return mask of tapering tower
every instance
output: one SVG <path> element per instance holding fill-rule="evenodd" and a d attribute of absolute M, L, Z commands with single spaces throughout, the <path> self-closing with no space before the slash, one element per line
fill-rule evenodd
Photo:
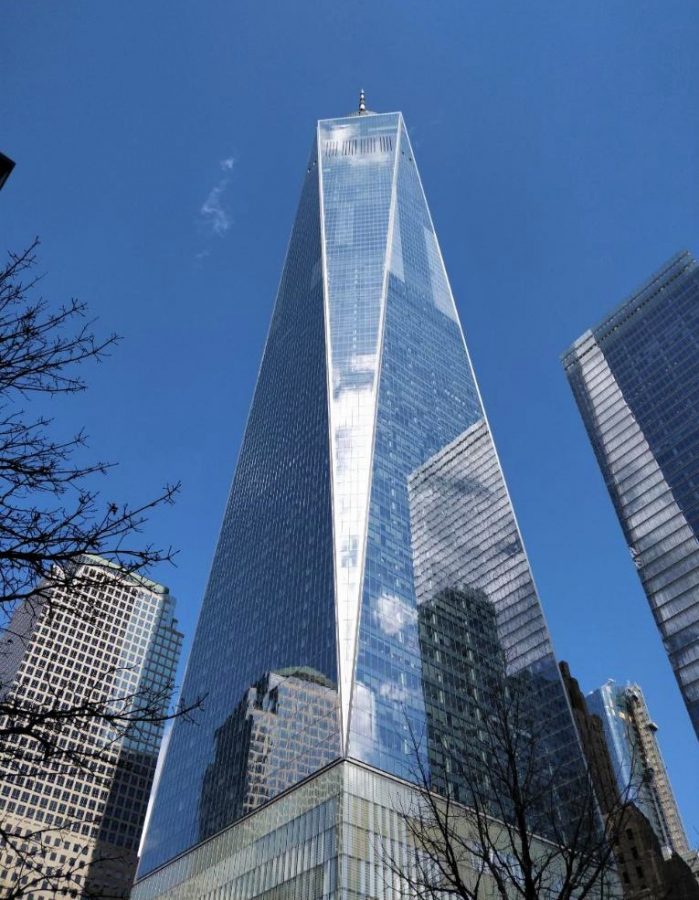
<path fill-rule="evenodd" d="M 175 724 L 155 801 L 135 897 L 187 896 L 235 882 L 235 897 L 253 897 L 284 882 L 290 893 L 318 878 L 318 896 L 369 896 L 348 860 L 354 853 L 364 866 L 375 849 L 369 835 L 350 845 L 343 829 L 350 803 L 391 807 L 389 786 L 410 780 L 415 764 L 411 735 L 425 735 L 424 762 L 446 777 L 445 747 L 467 748 L 476 757 L 482 686 L 505 672 L 523 684 L 540 709 L 552 752 L 578 754 L 574 730 L 527 560 L 487 423 L 403 115 L 370 113 L 363 92 L 355 115 L 318 122 L 252 406 L 185 680 L 185 697 L 208 696 L 200 725 Z M 316 841 L 310 858 L 279 861 L 295 841 Z M 204 873 L 218 853 L 230 861 L 225 874 Z"/>

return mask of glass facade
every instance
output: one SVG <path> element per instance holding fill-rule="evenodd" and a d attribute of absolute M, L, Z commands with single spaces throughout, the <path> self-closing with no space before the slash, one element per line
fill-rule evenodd
<path fill-rule="evenodd" d="M 359 115 L 319 122 L 253 403 L 184 685 L 186 699 L 208 693 L 202 725 L 175 724 L 144 848 L 141 875 L 148 873 L 338 758 L 350 758 L 409 781 L 415 769 L 413 735 L 426 737 L 421 750 L 437 785 L 446 778 L 444 743 L 463 755 L 463 765 L 482 765 L 487 749 L 473 750 L 487 685 L 496 674 L 525 684 L 550 752 L 579 763 L 577 740 L 531 574 L 483 408 L 408 135 L 401 113 Z"/>
<path fill-rule="evenodd" d="M 605 737 L 620 792 L 624 794 L 631 786 L 634 802 L 648 820 L 667 856 L 674 851 L 681 855 L 688 853 L 689 847 L 679 812 L 655 735 L 657 727 L 651 720 L 642 691 L 637 684 L 618 685 L 611 680 L 587 696 L 586 701 L 589 711 L 599 717 L 603 724 Z"/>
<path fill-rule="evenodd" d="M 401 811 L 413 809 L 418 801 L 414 791 L 402 783 L 351 762 L 340 762 L 205 842 L 141 881 L 133 889 L 132 900 L 309 900 L 366 900 L 372 898 L 403 900 L 413 895 L 395 870 L 416 875 L 416 847 Z M 473 885 L 478 877 L 482 896 L 495 898 L 500 895 L 493 879 L 474 855 L 460 866 L 465 884 Z M 550 852 L 549 846 L 533 842 L 532 852 Z M 454 821 L 452 826 L 465 834 L 468 823 Z M 596 900 L 600 896 L 596 892 L 588 894 Z M 552 897 L 559 893 L 552 887 Z"/>
<path fill-rule="evenodd" d="M 699 269 L 690 254 L 682 252 L 597 327 L 585 333 L 564 355 L 563 363 L 577 403 L 695 729 L 699 736 Z"/>
<path fill-rule="evenodd" d="M 324 687 L 320 704 L 312 702 L 299 719 L 294 770 L 305 776 L 340 755 L 334 579 L 324 321 L 317 159 L 315 147 L 310 157 L 259 376 L 182 689 L 185 702 L 205 696 L 205 709 L 194 724 L 178 720 L 172 731 L 143 850 L 141 868 L 152 868 L 219 830 L 250 808 L 254 794 L 262 799 L 247 773 L 260 763 L 254 735 L 241 737 L 259 727 L 247 721 L 247 707 L 255 712 L 258 690 L 262 707 L 267 690 L 259 683 L 276 672 L 304 670 Z M 271 747 L 271 765 L 282 751 Z"/>

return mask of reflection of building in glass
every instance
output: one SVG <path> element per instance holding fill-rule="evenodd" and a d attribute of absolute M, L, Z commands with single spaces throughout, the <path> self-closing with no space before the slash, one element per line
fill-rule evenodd
<path fill-rule="evenodd" d="M 678 809 L 656 738 L 657 727 L 651 719 L 640 687 L 632 684 L 621 686 L 610 681 L 587 696 L 587 707 L 602 721 L 619 789 L 623 790 L 626 785 L 633 784 L 637 804 L 650 823 L 664 849 L 682 854 L 688 853 L 688 844 Z"/>
<path fill-rule="evenodd" d="M 450 759 L 454 795 L 464 795 L 458 776 L 458 765 L 484 767 L 493 748 L 484 747 L 478 721 L 490 707 L 493 691 L 506 690 L 517 697 L 522 727 L 526 718 L 539 735 L 542 753 L 545 747 L 558 764 L 570 739 L 570 714 L 561 687 L 542 612 L 487 423 L 482 419 L 411 474 L 409 484 L 415 582 L 429 738 L 436 731 L 456 753 L 457 765 Z M 444 734 L 444 722 L 450 722 L 448 739 Z"/>
<path fill-rule="evenodd" d="M 165 587 L 138 576 L 124 574 L 104 560 L 88 556 L 66 585 L 50 587 L 48 600 L 28 600 L 18 607 L 0 642 L 0 690 L 4 701 L 67 710 L 93 707 L 108 710 L 110 704 L 137 715 L 139 706 L 148 705 L 150 720 L 166 712 L 182 641 L 174 615 L 174 602 Z M 163 721 L 143 721 L 124 733 L 114 732 L 100 720 L 91 725 L 71 717 L 49 730 L 57 748 L 46 760 L 41 742 L 18 735 L 5 738 L 1 755 L 0 819 L 5 829 L 19 830 L 40 871 L 72 873 L 63 885 L 90 896 L 128 897 L 135 872 L 139 844 L 164 726 Z M 32 876 L 26 865 L 21 871 L 10 840 L 0 844 L 0 886 L 17 890 L 20 885 L 11 879 Z M 55 896 L 53 888 L 36 883 L 31 897 Z"/>
<path fill-rule="evenodd" d="M 325 677 L 311 670 L 290 670 L 268 673 L 249 689 L 246 697 L 216 734 L 215 758 L 205 773 L 201 797 L 200 832 L 204 837 L 214 834 L 227 824 L 231 815 L 236 820 L 337 758 L 337 690 Z"/>
<path fill-rule="evenodd" d="M 419 603 L 431 593 L 447 587 L 456 588 L 467 585 L 493 604 L 500 643 L 508 663 L 508 672 L 517 671 L 545 659 L 553 662 L 548 635 L 530 570 L 507 493 L 491 435 L 485 420 L 481 419 L 412 474 L 410 478 L 410 492 L 416 590 Z"/>
<path fill-rule="evenodd" d="M 432 786 L 437 790 L 444 790 L 447 784 L 452 788 L 452 795 L 457 801 L 468 802 L 470 794 L 463 784 L 464 769 L 469 771 L 469 776 L 483 782 L 488 763 L 488 750 L 479 727 L 493 692 L 504 686 L 504 659 L 498 638 L 494 606 L 480 590 L 444 588 L 432 598 L 421 602 L 418 594 L 418 622 L 427 731 L 427 747 Z"/>
<path fill-rule="evenodd" d="M 577 403 L 693 723 L 699 737 L 699 268 L 689 253 L 679 254 L 595 329 L 585 332 L 564 355 L 563 363 Z"/>
<path fill-rule="evenodd" d="M 244 776 L 221 732 L 242 718 L 260 673 L 303 668 L 318 671 L 337 692 L 338 728 L 333 740 L 311 728 L 297 739 L 306 759 L 297 772 L 309 772 L 332 744 L 337 759 L 354 759 L 383 773 L 410 779 L 416 770 L 410 737 L 427 731 L 419 609 L 430 598 L 486 597 L 496 612 L 497 632 L 512 674 L 531 673 L 549 694 L 542 726 L 555 735 L 557 749 L 577 759 L 577 742 L 529 570 L 484 414 L 437 240 L 401 113 L 369 114 L 362 108 L 357 115 L 318 122 L 255 394 L 184 685 L 185 696 L 207 695 L 207 708 L 197 727 L 176 723 L 165 760 L 142 857 L 142 872 L 147 874 L 200 841 L 209 830 L 202 813 L 202 796 L 213 768 Z M 432 521 L 430 463 L 464 491 L 450 502 L 452 533 L 436 534 Z M 298 716 L 304 730 L 326 707 L 326 698 L 308 694 L 309 710 Z M 445 556 L 426 583 L 423 572 L 431 540 Z M 214 816 L 216 827 L 234 823 L 242 808 L 239 799 Z M 136 896 L 149 897 L 166 878 L 157 873 L 140 881 Z M 461 676 L 451 676 L 445 686 L 444 708 L 456 702 Z M 342 884 L 360 894 L 354 874 L 343 872 Z M 247 789 L 241 783 L 229 795 L 240 799 Z M 269 798 L 281 785 L 267 784 Z"/>

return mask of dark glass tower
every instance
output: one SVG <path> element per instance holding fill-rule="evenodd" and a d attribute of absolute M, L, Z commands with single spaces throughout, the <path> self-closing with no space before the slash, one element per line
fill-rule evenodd
<path fill-rule="evenodd" d="M 577 403 L 695 729 L 699 733 L 699 268 L 689 252 L 675 257 L 596 328 L 583 334 L 563 356 L 563 363 Z"/>
<path fill-rule="evenodd" d="M 361 803 L 370 818 L 389 803 L 389 775 L 409 780 L 416 767 L 410 734 L 427 735 L 426 762 L 435 770 L 435 785 L 446 777 L 442 749 L 447 743 L 463 756 L 467 735 L 478 735 L 479 695 L 486 680 L 501 672 L 526 677 L 553 748 L 577 755 L 576 738 L 535 589 L 481 401 L 402 114 L 370 114 L 361 107 L 358 115 L 319 121 L 248 423 L 185 681 L 185 696 L 208 695 L 201 725 L 176 724 L 166 757 L 143 855 L 142 876 L 255 809 L 225 837 L 230 881 L 186 881 L 200 864 L 196 849 L 139 884 L 136 897 L 175 896 L 177 884 L 191 891 L 236 882 L 236 897 L 251 897 L 281 884 L 269 868 L 281 853 L 254 837 L 274 828 L 277 837 L 295 816 L 307 817 L 283 842 L 313 841 L 315 863 L 283 862 L 290 898 L 309 879 L 320 878 L 319 896 L 366 896 L 359 873 L 375 852 L 371 825 L 351 841 L 343 829 Z"/>

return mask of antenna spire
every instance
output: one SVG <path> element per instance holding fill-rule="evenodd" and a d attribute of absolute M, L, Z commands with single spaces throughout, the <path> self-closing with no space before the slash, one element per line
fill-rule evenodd
<path fill-rule="evenodd" d="M 359 97 L 358 114 L 362 114 L 366 113 L 366 108 L 365 93 L 364 89 L 361 88 Z"/>

